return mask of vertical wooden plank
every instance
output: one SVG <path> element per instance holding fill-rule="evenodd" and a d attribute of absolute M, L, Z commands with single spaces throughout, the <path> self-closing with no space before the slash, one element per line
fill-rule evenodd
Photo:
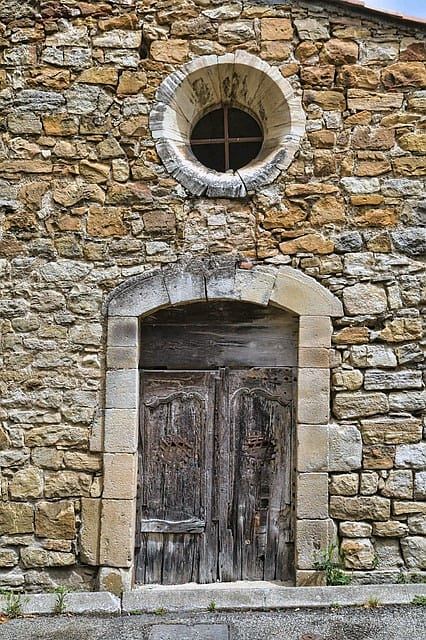
<path fill-rule="evenodd" d="M 232 514 L 232 524 L 234 535 L 234 572 L 240 580 L 286 579 L 288 575 L 288 529 L 291 512 L 288 498 L 291 494 L 292 463 L 290 434 L 291 416 L 291 371 L 283 369 L 254 368 L 250 370 L 230 372 L 230 416 L 236 433 L 235 468 L 233 482 L 234 488 Z"/>
<path fill-rule="evenodd" d="M 223 582 L 236 580 L 233 564 L 233 551 L 234 545 L 233 532 L 231 527 L 232 515 L 230 511 L 232 506 L 232 486 L 234 455 L 234 435 L 229 417 L 229 387 L 228 372 L 222 367 L 219 371 L 219 378 L 216 388 L 215 425 L 215 471 L 213 489 L 215 497 L 214 517 L 217 524 L 217 530 L 218 580 Z"/>

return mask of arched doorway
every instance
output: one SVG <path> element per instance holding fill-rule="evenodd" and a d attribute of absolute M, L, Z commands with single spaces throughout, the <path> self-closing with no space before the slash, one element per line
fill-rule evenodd
<path fill-rule="evenodd" d="M 141 351 L 140 356 L 140 420 L 138 492 L 136 524 L 135 581 L 142 584 L 173 584 L 244 580 L 289 580 L 293 577 L 294 507 L 294 387 L 296 380 L 298 318 L 279 309 L 232 301 L 212 301 L 163 309 L 142 319 L 140 326 Z"/>
<path fill-rule="evenodd" d="M 100 588 L 131 588 L 135 581 L 135 553 L 138 453 L 138 436 L 140 420 L 140 384 L 139 355 L 143 349 L 139 328 L 141 319 L 163 308 L 197 302 L 209 302 L 231 300 L 266 307 L 271 306 L 298 316 L 299 324 L 297 346 L 297 383 L 294 401 L 295 413 L 296 482 L 294 506 L 295 518 L 294 564 L 297 584 L 307 584 L 314 575 L 314 550 L 329 545 L 335 534 L 334 526 L 328 515 L 328 426 L 330 411 L 330 376 L 331 318 L 343 314 L 341 302 L 312 278 L 290 267 L 273 268 L 257 267 L 247 271 L 237 267 L 235 258 L 209 259 L 204 262 L 182 264 L 128 280 L 113 291 L 107 303 L 108 324 L 107 362 L 103 435 L 104 467 L 104 489 L 100 504 L 90 503 L 82 513 L 83 531 L 93 524 L 100 512 L 98 534 L 92 533 L 86 543 L 85 553 L 92 563 L 100 566 Z"/>

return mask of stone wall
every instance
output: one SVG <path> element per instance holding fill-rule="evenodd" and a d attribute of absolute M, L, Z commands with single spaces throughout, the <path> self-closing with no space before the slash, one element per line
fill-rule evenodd
<path fill-rule="evenodd" d="M 189 256 L 235 254 L 277 267 L 285 264 L 309 274 L 343 301 L 345 316 L 334 321 L 332 376 L 333 423 L 329 426 L 330 514 L 337 524 L 346 566 L 355 581 L 396 580 L 402 570 L 418 574 L 426 569 L 426 433 L 421 419 L 426 403 L 422 373 L 422 305 L 424 298 L 425 209 L 424 188 L 426 138 L 422 124 L 426 103 L 424 29 L 339 8 L 334 4 L 247 2 L 129 0 L 22 2 L 6 1 L 0 5 L 0 360 L 0 457 L 1 479 L 0 528 L 0 586 L 40 590 L 64 582 L 78 588 L 95 588 L 96 561 L 87 542 L 91 531 L 81 527 L 81 509 L 88 505 L 95 521 L 102 484 L 100 429 L 102 422 L 106 322 L 101 308 L 109 291 L 130 277 Z M 306 135 L 291 167 L 273 183 L 244 199 L 230 200 L 191 197 L 162 167 L 148 129 L 148 116 L 157 86 L 174 70 L 195 56 L 231 52 L 241 48 L 276 66 L 302 96 L 307 118 Z"/>

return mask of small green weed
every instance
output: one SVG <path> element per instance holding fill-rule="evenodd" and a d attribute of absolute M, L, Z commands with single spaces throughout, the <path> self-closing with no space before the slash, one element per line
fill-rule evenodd
<path fill-rule="evenodd" d="M 376 597 L 373 596 L 369 598 L 363 606 L 368 609 L 372 608 L 376 608 L 380 606 L 381 603 L 380 600 Z"/>
<path fill-rule="evenodd" d="M 215 612 L 217 608 L 216 602 L 213 599 L 209 604 L 207 608 L 209 612 Z"/>
<path fill-rule="evenodd" d="M 3 595 L 6 601 L 6 604 L 4 612 L 7 617 L 11 619 L 20 617 L 22 614 L 22 594 L 9 591 L 0 591 L 1 595 Z"/>
<path fill-rule="evenodd" d="M 426 595 L 418 595 L 414 597 L 412 601 L 412 604 L 422 606 L 426 606 Z"/>
<path fill-rule="evenodd" d="M 167 613 L 167 609 L 163 607 L 159 607 L 154 611 L 154 615 L 161 616 L 165 615 Z"/>
<path fill-rule="evenodd" d="M 340 585 L 347 585 L 351 582 L 351 578 L 343 573 L 343 559 L 339 552 L 336 543 L 331 543 L 330 545 L 316 553 L 314 560 L 314 568 L 319 571 L 324 571 L 326 575 L 326 579 L 327 585 L 331 585 L 335 586 Z"/>
<path fill-rule="evenodd" d="M 65 603 L 66 596 L 69 592 L 69 590 L 66 586 L 62 585 L 55 588 L 54 591 L 56 598 L 54 612 L 59 615 L 65 613 L 66 609 L 66 601 Z"/>

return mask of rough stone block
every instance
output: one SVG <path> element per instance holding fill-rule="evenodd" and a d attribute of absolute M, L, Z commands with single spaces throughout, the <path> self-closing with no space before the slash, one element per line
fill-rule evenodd
<path fill-rule="evenodd" d="M 339 523 L 339 530 L 341 535 L 348 538 L 367 538 L 371 536 L 372 530 L 372 525 L 366 522 L 358 522 L 344 521 Z"/>
<path fill-rule="evenodd" d="M 402 553 L 406 564 L 409 568 L 421 569 L 422 570 L 426 569 L 426 537 L 422 536 L 414 536 L 412 537 L 407 537 L 401 540 Z"/>
<path fill-rule="evenodd" d="M 414 497 L 417 499 L 426 499 L 426 471 L 422 471 L 415 473 L 414 480 Z"/>
<path fill-rule="evenodd" d="M 378 370 L 370 370 L 365 373 L 364 382 L 364 386 L 366 390 L 383 390 L 406 389 L 421 389 L 423 385 L 421 371 L 409 371 L 409 370 L 390 372 L 385 372 Z"/>
<path fill-rule="evenodd" d="M 299 424 L 297 428 L 297 439 L 298 443 L 297 450 L 297 470 L 300 472 L 306 472 L 325 471 L 328 467 L 328 425 L 309 425 Z"/>
<path fill-rule="evenodd" d="M 375 520 L 382 521 L 389 520 L 390 516 L 390 499 L 374 496 L 350 497 L 330 496 L 330 516 L 339 520 Z"/>
<path fill-rule="evenodd" d="M 387 413 L 389 409 L 388 400 L 386 395 L 382 393 L 365 393 L 357 392 L 355 393 L 340 393 L 336 394 L 333 407 L 333 411 L 337 418 L 343 419 L 348 418 L 354 418 Z"/>
<path fill-rule="evenodd" d="M 426 407 L 426 391 L 403 391 L 399 392 L 391 392 L 389 395 L 389 407 L 391 411 L 405 412 L 412 412 L 423 411 Z"/>
<path fill-rule="evenodd" d="M 346 569 L 366 570 L 373 569 L 375 562 L 375 555 L 374 548 L 370 539 L 368 538 L 351 538 L 347 539 L 343 539 L 341 545 L 341 551 L 344 558 L 344 564 Z"/>
<path fill-rule="evenodd" d="M 357 495 L 359 487 L 359 478 L 358 474 L 354 473 L 343 473 L 343 474 L 332 475 L 329 490 L 331 495 L 341 495 L 352 496 Z"/>
<path fill-rule="evenodd" d="M 352 286 L 344 288 L 343 293 L 343 299 L 346 312 L 349 316 L 363 315 L 367 315 L 383 313 L 387 310 L 387 298 L 385 290 L 381 286 L 370 284 L 359 283 Z"/>
<path fill-rule="evenodd" d="M 302 519 L 323 519 L 328 518 L 328 473 L 305 473 L 298 475 L 297 482 L 297 507 L 296 505 L 297 518 Z"/>
<path fill-rule="evenodd" d="M 122 370 L 117 370 L 107 371 L 106 376 L 106 381 L 105 404 L 106 409 L 129 409 L 138 407 L 139 389 L 139 373 L 137 369 L 126 369 Z"/>
<path fill-rule="evenodd" d="M 410 468 L 422 470 L 426 468 L 426 442 L 422 442 L 417 444 L 405 444 L 396 447 L 395 467 Z"/>
<path fill-rule="evenodd" d="M 107 499 L 131 500 L 136 498 L 137 483 L 136 481 L 137 471 L 137 455 L 128 453 L 106 453 L 104 456 L 104 484 L 103 497 Z"/>
<path fill-rule="evenodd" d="M 102 504 L 101 531 L 100 550 L 100 560 L 101 564 L 113 567 L 120 567 L 125 568 L 131 566 L 134 549 L 135 532 L 134 532 L 136 500 L 109 500 L 103 499 Z"/>
<path fill-rule="evenodd" d="M 105 409 L 105 424 L 104 447 L 104 451 L 108 453 L 132 453 L 137 451 L 138 443 L 138 412 L 136 408 L 133 409 Z"/>
<path fill-rule="evenodd" d="M 362 368 L 371 367 L 375 367 L 392 368 L 397 366 L 397 359 L 395 354 L 391 348 L 383 345 L 355 345 L 350 348 L 350 361 L 353 366 Z"/>
<path fill-rule="evenodd" d="M 298 375 L 298 394 L 297 415 L 299 423 L 310 424 L 324 424 L 328 423 L 330 411 L 329 409 L 330 401 L 330 374 L 329 369 L 315 368 L 300 368 Z"/>
<path fill-rule="evenodd" d="M 338 424 L 329 424 L 329 471 L 348 471 L 361 468 L 362 454 L 362 442 L 360 432 L 354 425 Z"/>
<path fill-rule="evenodd" d="M 363 442 L 366 444 L 405 444 L 416 443 L 420 441 L 422 437 L 422 425 L 421 420 L 407 416 L 402 418 L 382 418 L 361 420 L 360 426 Z"/>

